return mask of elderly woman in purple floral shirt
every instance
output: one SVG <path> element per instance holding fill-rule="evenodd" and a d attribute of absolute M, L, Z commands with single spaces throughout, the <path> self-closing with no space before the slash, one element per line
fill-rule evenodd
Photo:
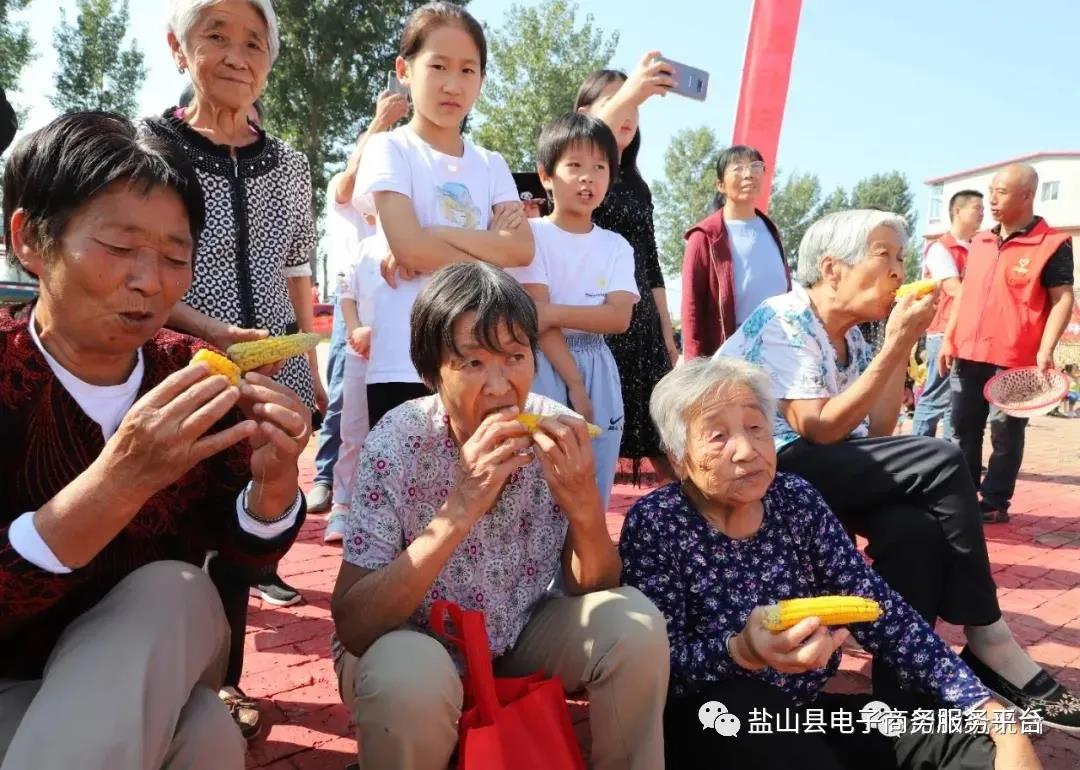
<path fill-rule="evenodd" d="M 448 599 L 464 607 L 483 610 L 497 675 L 557 674 L 569 691 L 585 687 L 591 700 L 592 762 L 599 770 L 654 770 L 663 766 L 662 711 L 668 681 L 667 640 L 661 614 L 637 589 L 618 587 L 620 561 L 606 528 L 585 421 L 555 402 L 531 393 L 538 331 L 535 306 L 517 282 L 501 270 L 482 263 L 461 263 L 440 270 L 420 293 L 411 312 L 411 358 L 434 395 L 407 402 L 386 414 L 369 434 L 362 452 L 344 544 L 344 560 L 332 601 L 337 638 L 334 651 L 341 692 L 357 726 L 362 768 L 445 770 L 456 743 L 463 692 L 452 656 L 428 631 L 428 615 L 434 599 Z M 544 415 L 534 435 L 513 418 L 523 411 Z"/>
<path fill-rule="evenodd" d="M 639 588 L 666 615 L 671 655 L 671 696 L 665 721 L 668 767 L 789 767 L 793 761 L 816 770 L 871 767 L 1038 768 L 1029 740 L 1021 734 L 901 734 L 891 738 L 876 729 L 841 735 L 837 730 L 763 735 L 747 730 L 752 709 L 765 709 L 772 714 L 821 712 L 826 727 L 837 724 L 833 715 L 843 708 L 858 713 L 870 696 L 834 696 L 821 690 L 838 667 L 841 645 L 851 634 L 910 689 L 911 700 L 891 707 L 932 707 L 977 712 L 987 726 L 1001 708 L 975 676 L 909 605 L 868 567 L 818 492 L 802 478 L 777 473 L 771 425 L 775 408 L 767 375 L 758 367 L 737 359 L 694 360 L 662 378 L 651 396 L 650 412 L 681 480 L 645 496 L 630 511 L 620 540 L 624 583 Z M 784 599 L 831 594 L 856 595 L 878 600 L 884 612 L 877 621 L 834 630 L 809 617 L 786 631 L 772 632 L 763 627 L 763 606 Z M 711 727 L 724 734 L 733 725 L 731 714 L 742 723 L 738 740 L 717 737 Z"/>

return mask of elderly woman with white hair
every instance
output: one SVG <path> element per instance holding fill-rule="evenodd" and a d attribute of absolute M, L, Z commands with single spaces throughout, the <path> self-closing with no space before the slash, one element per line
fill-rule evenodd
<path fill-rule="evenodd" d="M 236 342 L 313 329 L 312 285 L 310 259 L 315 244 L 310 173 L 307 157 L 262 130 L 256 105 L 280 50 L 278 22 L 270 0 L 170 0 L 167 39 L 175 65 L 181 73 L 189 73 L 194 95 L 188 103 L 145 121 L 150 130 L 179 149 L 194 165 L 206 200 L 206 227 L 196 250 L 192 285 L 168 318 L 168 326 L 205 340 L 221 350 Z M 249 590 L 271 606 L 287 606 L 301 601 L 301 595 L 269 568 L 253 574 L 221 559 L 210 565 L 234 633 L 224 696 L 248 738 L 258 732 L 258 710 L 238 688 L 243 666 L 243 642 Z M 324 412 L 328 401 L 319 374 L 315 352 L 287 360 L 274 378 L 294 391 L 312 411 Z"/>
<path fill-rule="evenodd" d="M 908 230 L 901 216 L 876 210 L 851 210 L 828 215 L 809 227 L 800 245 L 797 284 L 790 293 L 764 301 L 716 355 L 741 358 L 765 369 L 778 404 L 772 432 L 780 470 L 798 475 L 812 483 L 847 528 L 867 538 L 875 570 L 929 623 L 938 618 L 964 627 L 967 644 L 960 655 L 990 689 L 1012 703 L 1038 712 L 1046 724 L 1070 731 L 1080 730 L 1080 702 L 1059 684 L 1021 648 L 1002 618 L 988 557 L 976 491 L 958 448 L 947 442 L 916 436 L 894 436 L 909 353 L 933 317 L 937 296 L 894 298 L 904 276 L 903 256 Z M 881 351 L 873 356 L 856 325 L 888 317 Z M 874 668 L 875 692 L 886 700 L 900 687 L 887 669 Z"/>
<path fill-rule="evenodd" d="M 823 693 L 823 685 L 839 666 L 841 645 L 850 634 L 894 671 L 905 690 L 888 705 L 905 709 L 915 705 L 970 711 L 991 725 L 1002 707 L 929 625 L 867 565 L 824 500 L 809 483 L 792 474 L 777 473 L 771 426 L 775 411 L 769 378 L 759 367 L 732 358 L 697 359 L 664 376 L 652 394 L 649 410 L 680 480 L 644 496 L 629 512 L 620 540 L 624 583 L 640 589 L 666 616 L 670 651 L 670 692 L 664 726 L 668 768 L 727 767 L 787 768 L 794 762 L 820 770 L 843 768 L 1038 768 L 1027 737 L 998 730 L 987 735 L 909 732 L 891 737 L 879 730 L 842 730 L 839 715 L 866 709 L 871 697 Z M 883 611 L 879 619 L 832 630 L 816 618 L 806 618 L 784 631 L 769 631 L 764 624 L 765 606 L 781 600 L 837 594 L 876 599 Z M 774 730 L 776 718 L 807 726 L 814 717 L 821 729 Z M 767 733 L 749 722 L 763 720 L 771 726 Z M 739 739 L 721 740 L 705 727 Z"/>

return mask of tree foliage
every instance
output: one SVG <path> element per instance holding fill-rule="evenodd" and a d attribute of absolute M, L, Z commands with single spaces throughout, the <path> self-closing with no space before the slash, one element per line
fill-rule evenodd
<path fill-rule="evenodd" d="M 11 15 L 26 8 L 31 0 L 0 0 L 0 88 L 7 90 L 15 88 L 22 72 L 33 56 L 33 46 L 27 23 L 12 20 Z"/>
<path fill-rule="evenodd" d="M 330 177 L 341 168 L 359 133 L 367 127 L 373 115 L 377 95 L 385 88 L 387 72 L 392 69 L 403 27 L 408 15 L 424 2 L 420 0 L 279 0 L 275 4 L 280 26 L 281 52 L 272 69 L 264 98 L 266 129 L 306 155 L 311 165 L 314 201 L 321 206 Z"/>
<path fill-rule="evenodd" d="M 783 174 L 778 170 L 774 179 L 768 214 L 780 232 L 785 253 L 790 263 L 794 264 L 799 245 L 806 230 L 815 219 L 817 210 L 821 203 L 821 184 L 816 175 L 811 173 L 793 173 L 780 184 Z"/>
<path fill-rule="evenodd" d="M 685 129 L 675 134 L 665 154 L 664 165 L 664 179 L 652 185 L 656 209 L 657 241 L 661 265 L 668 274 L 677 274 L 681 269 L 684 253 L 683 233 L 708 214 L 715 194 L 715 177 L 714 166 L 717 156 L 722 148 L 719 139 L 711 128 L 703 126 L 695 129 Z"/>
<path fill-rule="evenodd" d="M 905 219 L 912 237 L 904 260 L 908 279 L 912 280 L 918 271 L 921 257 L 915 232 L 918 215 L 913 207 L 914 197 L 906 178 L 898 171 L 870 175 L 856 183 L 849 194 L 843 187 L 838 187 L 822 199 L 820 182 L 815 173 L 792 174 L 781 186 L 774 185 L 769 214 L 780 230 L 789 261 L 793 265 L 797 263 L 798 246 L 808 226 L 827 214 L 851 208 L 875 208 L 895 212 Z"/>
<path fill-rule="evenodd" d="M 114 4 L 113 0 L 76 0 L 77 16 L 75 24 L 69 24 L 65 10 L 61 12 L 61 20 L 53 35 L 60 65 L 54 77 L 55 93 L 50 98 L 52 105 L 61 112 L 81 110 L 109 110 L 135 118 L 138 107 L 138 93 L 147 73 L 142 53 L 133 39 L 126 49 L 122 48 L 128 25 L 128 0 Z"/>
<path fill-rule="evenodd" d="M 473 134 L 478 145 L 501 153 L 512 170 L 522 171 L 534 169 L 536 142 L 542 127 L 554 117 L 571 110 L 577 89 L 588 74 L 607 65 L 614 53 L 619 37 L 617 32 L 607 35 L 594 25 L 592 15 L 588 13 L 580 27 L 577 21 L 577 5 L 570 0 L 543 0 L 537 6 L 514 5 L 506 12 L 503 27 L 488 33 L 489 56 L 487 78 L 476 108 L 479 123 Z"/>

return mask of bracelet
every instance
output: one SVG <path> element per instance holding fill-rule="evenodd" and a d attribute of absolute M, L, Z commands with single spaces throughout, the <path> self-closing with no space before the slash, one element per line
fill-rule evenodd
<path fill-rule="evenodd" d="M 746 670 L 752 671 L 756 671 L 766 667 L 765 663 L 759 660 L 755 663 L 749 655 L 744 654 L 742 651 L 737 651 L 735 640 L 740 635 L 736 633 L 729 636 L 727 644 L 729 654 L 735 663 Z"/>
<path fill-rule="evenodd" d="M 253 520 L 262 524 L 269 525 L 279 523 L 292 515 L 297 506 L 296 500 L 285 509 L 283 513 L 273 519 L 264 519 L 253 514 L 248 504 L 250 489 L 251 491 L 251 483 L 244 488 L 241 497 L 241 505 L 246 515 Z"/>

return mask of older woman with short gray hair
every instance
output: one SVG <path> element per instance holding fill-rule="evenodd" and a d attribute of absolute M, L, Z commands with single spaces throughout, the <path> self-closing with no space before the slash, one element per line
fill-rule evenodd
<path fill-rule="evenodd" d="M 753 708 L 773 713 L 811 708 L 823 712 L 822 724 L 835 726 L 834 713 L 860 710 L 871 696 L 839 696 L 821 691 L 838 666 L 848 629 L 831 630 L 811 617 L 784 631 L 768 631 L 763 624 L 764 606 L 786 599 L 836 594 L 874 598 L 884 610 L 878 621 L 850 625 L 850 633 L 904 684 L 889 704 L 901 708 L 919 706 L 982 710 L 989 716 L 1003 708 L 920 616 L 866 564 L 819 493 L 809 483 L 791 474 L 777 473 L 771 426 L 775 406 L 769 376 L 759 367 L 734 358 L 694 359 L 662 378 L 651 395 L 650 412 L 680 481 L 644 496 L 629 512 L 620 540 L 624 583 L 638 588 L 662 611 L 668 623 L 671 681 L 665 724 L 666 766 L 681 768 L 732 767 L 789 768 L 795 756 L 803 766 L 821 769 L 880 767 L 993 768 L 994 745 L 984 736 L 910 734 L 899 737 L 842 735 L 838 732 L 757 735 L 744 722 Z M 1018 767 L 1032 754 L 1024 736 L 994 736 L 999 757 Z M 722 741 L 702 731 L 702 725 L 739 740 Z"/>
<path fill-rule="evenodd" d="M 894 298 L 903 280 L 907 229 L 902 217 L 873 209 L 832 213 L 811 225 L 800 244 L 797 284 L 790 293 L 766 300 L 719 350 L 716 356 L 742 358 L 766 370 L 778 407 L 771 427 L 780 470 L 799 475 L 814 485 L 847 528 L 867 538 L 875 570 L 931 624 L 938 618 L 964 627 L 968 643 L 961 656 L 990 688 L 1018 705 L 1039 711 L 1048 725 L 1080 730 L 1080 703 L 1038 666 L 1018 644 L 1002 618 L 992 577 L 975 488 L 956 445 L 930 438 L 894 435 L 910 351 L 933 318 L 937 296 Z M 883 344 L 873 355 L 856 325 L 888 317 Z M 889 671 L 875 670 L 875 690 L 886 702 L 901 687 Z"/>

